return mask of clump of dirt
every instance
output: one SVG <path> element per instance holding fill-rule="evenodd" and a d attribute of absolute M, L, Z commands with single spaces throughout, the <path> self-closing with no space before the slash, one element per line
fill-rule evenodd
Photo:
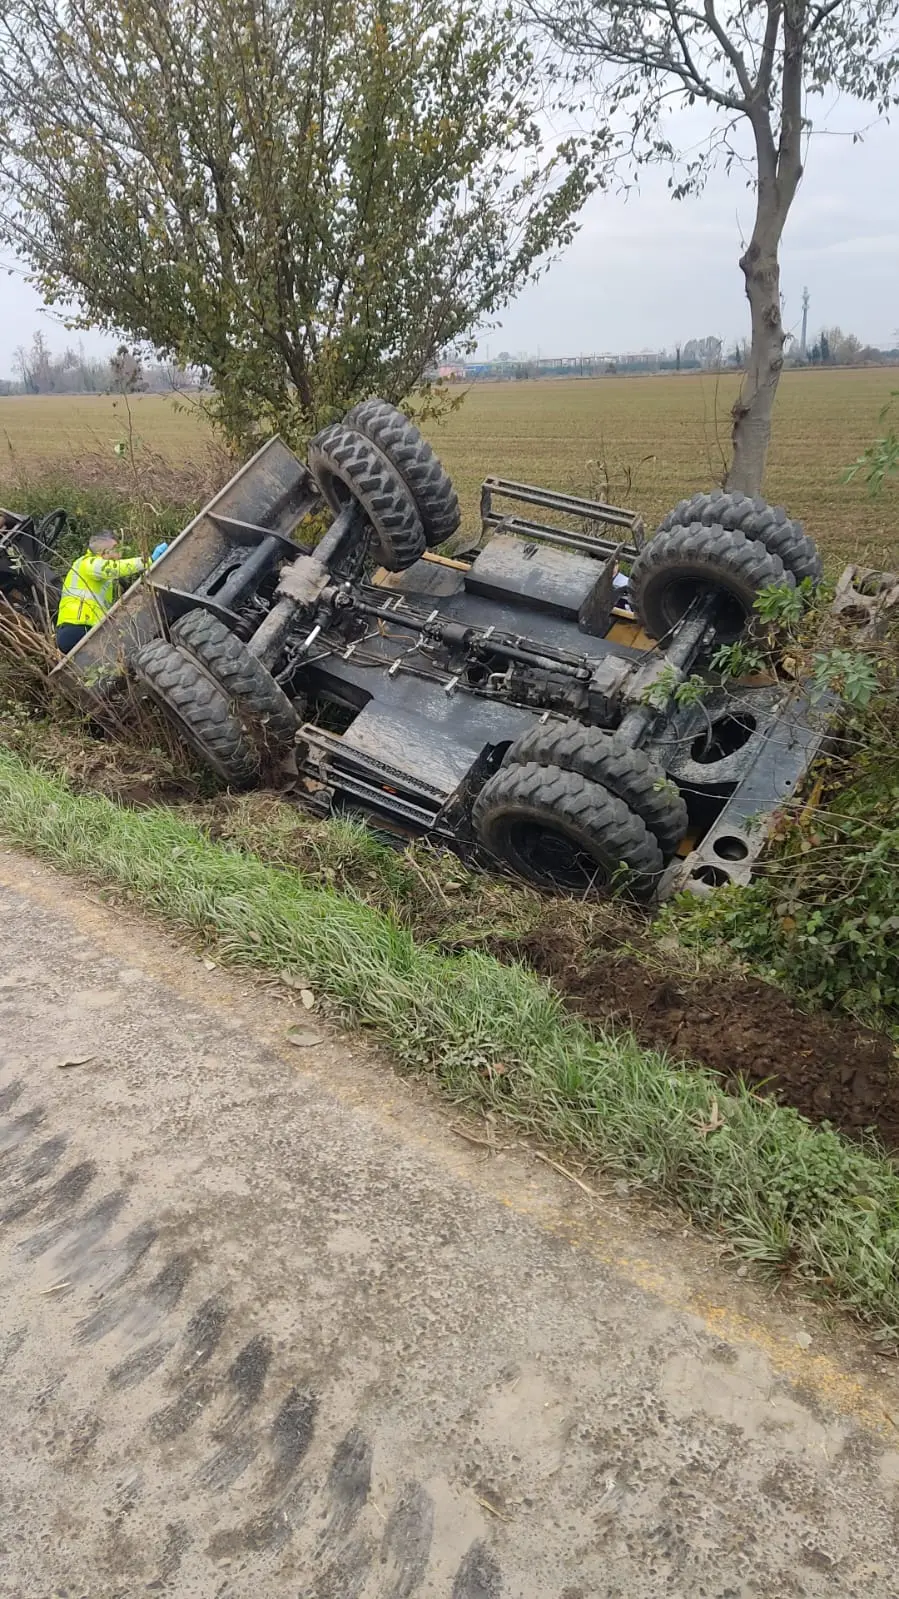
<path fill-rule="evenodd" d="M 502 942 L 492 951 L 502 957 L 518 956 L 550 979 L 577 1013 L 596 1024 L 631 1025 L 641 1043 L 664 1049 L 676 1058 L 705 1065 L 727 1081 L 744 1080 L 816 1122 L 827 1121 L 852 1136 L 873 1127 L 888 1150 L 899 1149 L 899 1078 L 892 1041 L 886 1036 L 841 1018 L 803 1012 L 783 991 L 757 980 L 706 971 L 696 979 L 681 972 L 668 976 L 634 958 L 586 955 L 568 937 L 540 937 Z"/>

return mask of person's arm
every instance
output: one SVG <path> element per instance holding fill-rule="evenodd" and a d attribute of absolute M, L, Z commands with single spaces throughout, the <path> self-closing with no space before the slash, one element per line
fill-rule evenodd
<path fill-rule="evenodd" d="M 96 579 L 116 579 L 130 577 L 144 571 L 149 563 L 144 557 L 106 559 L 97 556 L 92 562 L 90 567 L 91 573 Z"/>

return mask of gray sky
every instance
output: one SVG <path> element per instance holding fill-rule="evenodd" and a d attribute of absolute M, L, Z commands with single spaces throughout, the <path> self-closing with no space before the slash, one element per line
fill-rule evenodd
<path fill-rule="evenodd" d="M 754 199 L 741 172 L 714 171 L 702 196 L 678 203 L 670 198 L 665 171 L 645 171 L 639 191 L 627 199 L 599 193 L 587 204 L 580 233 L 562 259 L 502 315 L 502 328 L 483 337 L 479 352 L 519 349 L 556 355 L 655 348 L 711 334 L 731 341 L 748 333 L 748 312 L 738 260 L 752 226 Z M 780 266 L 786 326 L 798 334 L 803 286 L 810 288 L 809 329 L 838 325 L 869 343 L 888 348 L 899 342 L 899 122 L 877 125 L 857 144 L 835 132 L 814 138 L 784 237 Z M 863 127 L 867 115 L 837 106 L 828 119 L 831 129 Z"/>
<path fill-rule="evenodd" d="M 741 238 L 751 226 L 753 198 L 740 174 L 715 173 L 702 197 L 676 203 L 669 198 L 663 172 L 645 174 L 639 193 L 628 199 L 597 193 L 585 209 L 582 228 L 571 247 L 541 282 L 527 289 L 502 316 L 502 326 L 483 336 L 479 353 L 524 350 L 557 355 L 653 348 L 711 334 L 730 341 L 747 333 L 748 317 L 738 265 Z M 811 294 L 810 331 L 837 324 L 875 345 L 893 346 L 899 326 L 899 122 L 872 128 L 860 145 L 836 134 L 814 138 L 784 241 L 782 271 L 786 325 L 798 331 L 802 288 L 807 283 Z M 0 373 L 10 373 L 13 349 L 42 326 L 53 349 L 61 349 L 70 337 L 41 307 L 39 298 L 19 273 L 0 277 Z M 863 120 L 837 107 L 828 120 L 832 129 L 859 127 Z M 89 351 L 109 350 L 111 342 L 90 334 L 82 336 Z"/>

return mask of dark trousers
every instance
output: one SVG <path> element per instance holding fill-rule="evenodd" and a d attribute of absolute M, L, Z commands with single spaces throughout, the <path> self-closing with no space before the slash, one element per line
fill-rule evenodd
<path fill-rule="evenodd" d="M 56 627 L 56 643 L 61 653 L 66 654 L 91 630 L 91 624 L 75 624 L 67 623 Z"/>

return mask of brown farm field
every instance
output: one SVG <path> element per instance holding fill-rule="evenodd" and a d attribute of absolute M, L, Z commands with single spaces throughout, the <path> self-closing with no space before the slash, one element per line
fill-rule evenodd
<path fill-rule="evenodd" d="M 476 526 L 479 486 L 488 474 L 525 480 L 635 505 L 651 524 L 682 497 L 719 481 L 737 378 L 688 375 L 474 385 L 456 413 L 425 427 L 461 493 L 467 525 Z M 840 475 L 878 431 L 880 410 L 899 381 L 895 369 L 787 372 L 778 397 L 765 496 L 800 516 L 825 549 L 832 571 L 849 557 L 895 567 L 899 562 L 899 485 L 891 485 L 873 502 L 860 481 L 845 486 Z M 46 470 L 63 480 L 69 466 L 105 460 L 119 469 L 113 446 L 127 431 L 121 400 L 99 396 L 79 398 L 36 397 L 0 399 L 0 444 L 7 448 L 7 471 L 0 467 L 0 478 L 37 477 Z M 138 396 L 130 400 L 139 458 L 153 453 L 174 465 L 203 460 L 209 437 L 202 418 L 191 410 L 180 410 L 166 397 Z"/>

